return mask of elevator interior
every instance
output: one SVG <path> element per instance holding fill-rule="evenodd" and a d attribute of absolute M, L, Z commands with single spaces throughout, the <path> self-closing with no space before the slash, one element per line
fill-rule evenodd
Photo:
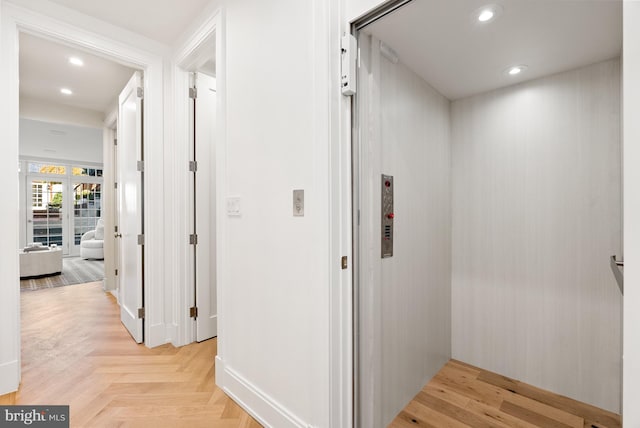
<path fill-rule="evenodd" d="M 621 318 L 622 296 L 610 268 L 610 256 L 622 258 L 621 95 L 622 2 L 614 1 L 535 1 L 504 0 L 490 5 L 471 0 L 414 0 L 364 26 L 354 25 L 359 51 L 358 88 L 354 106 L 354 222 L 356 233 L 356 413 L 361 426 L 385 426 L 450 357 L 619 413 L 621 403 Z"/>

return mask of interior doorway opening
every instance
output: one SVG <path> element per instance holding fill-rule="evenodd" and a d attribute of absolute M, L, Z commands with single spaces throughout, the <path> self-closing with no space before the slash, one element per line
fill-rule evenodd
<path fill-rule="evenodd" d="M 189 305 L 188 338 L 186 343 L 194 341 L 200 342 L 217 336 L 218 315 L 217 310 L 217 285 L 216 220 L 217 212 L 216 156 L 217 114 L 218 101 L 216 79 L 216 32 L 214 28 L 202 41 L 179 62 L 180 71 L 189 83 L 186 91 L 176 95 L 183 100 L 188 100 L 188 175 L 187 179 L 188 215 L 187 225 L 189 238 L 188 263 L 187 275 L 189 279 L 186 294 Z"/>
<path fill-rule="evenodd" d="M 113 292 L 121 304 L 122 321 L 138 343 L 143 341 L 142 322 L 137 309 L 143 307 L 142 247 L 138 242 L 138 236 L 143 234 L 143 172 L 136 167 L 142 160 L 142 72 L 70 43 L 20 32 L 20 130 L 21 238 L 21 285 L 27 283 L 29 290 L 98 281 L 103 284 L 103 290 Z M 62 253 L 55 273 L 41 262 L 45 254 Z M 125 153 L 131 152 L 133 159 L 117 159 L 117 124 L 123 123 L 120 141 Z M 45 266 L 43 271 L 32 270 L 32 266 Z M 126 278 L 122 283 L 116 280 L 123 274 Z M 121 95 L 129 87 L 128 95 Z M 119 209 L 125 204 L 125 212 Z"/>

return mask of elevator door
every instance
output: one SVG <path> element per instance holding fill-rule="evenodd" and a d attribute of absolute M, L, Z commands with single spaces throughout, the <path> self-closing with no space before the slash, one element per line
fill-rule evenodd
<path fill-rule="evenodd" d="M 450 357 L 451 304 L 450 285 L 451 247 L 450 194 L 449 101 L 434 90 L 396 58 L 381 54 L 381 42 L 366 34 L 366 30 L 359 35 L 360 61 L 357 102 L 357 134 L 359 138 L 354 155 L 358 172 L 357 204 L 360 214 L 360 223 L 358 231 L 357 330 L 357 409 L 360 427 L 386 427 L 403 408 Z"/>

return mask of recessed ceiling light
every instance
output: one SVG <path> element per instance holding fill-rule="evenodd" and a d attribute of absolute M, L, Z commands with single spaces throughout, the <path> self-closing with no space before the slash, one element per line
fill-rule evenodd
<path fill-rule="evenodd" d="M 503 9 L 501 5 L 497 4 L 489 4 L 477 9 L 476 9 L 472 15 L 472 20 L 476 23 L 484 24 L 494 20 L 501 14 Z"/>
<path fill-rule="evenodd" d="M 486 9 L 480 13 L 478 17 L 478 21 L 483 22 L 489 21 L 490 20 L 494 17 L 494 13 L 492 10 Z"/>
<path fill-rule="evenodd" d="M 67 95 L 72 95 L 73 93 L 70 89 L 66 88 L 61 88 L 60 91 L 62 94 Z"/>
<path fill-rule="evenodd" d="M 528 68 L 526 65 L 517 65 L 509 67 L 505 70 L 504 71 L 505 74 L 511 76 L 515 76 L 519 75 L 523 72 Z"/>
<path fill-rule="evenodd" d="M 70 57 L 69 59 L 69 63 L 76 66 L 83 66 L 84 64 L 83 60 L 77 57 Z"/>

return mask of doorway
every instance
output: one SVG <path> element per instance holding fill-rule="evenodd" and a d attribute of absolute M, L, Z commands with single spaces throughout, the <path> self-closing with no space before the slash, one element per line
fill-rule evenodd
<path fill-rule="evenodd" d="M 175 155 L 179 158 L 183 158 L 188 167 L 175 185 L 186 189 L 184 202 L 188 209 L 184 224 L 186 239 L 179 245 L 185 245 L 188 256 L 187 268 L 184 273 L 185 287 L 180 291 L 182 327 L 174 344 L 183 345 L 196 341 L 200 342 L 218 336 L 217 279 L 218 195 L 218 112 L 219 98 L 217 92 L 217 48 L 216 19 L 212 21 L 196 35 L 176 60 L 176 97 L 180 108 L 177 112 L 179 133 L 185 137 L 186 149 Z"/>
<path fill-rule="evenodd" d="M 21 180 L 25 194 L 25 233 L 27 246 L 36 245 L 43 251 L 57 251 L 59 246 L 65 257 L 58 280 L 52 281 L 42 278 L 51 287 L 71 285 L 88 281 L 82 269 L 93 272 L 99 267 L 103 274 L 97 280 L 104 284 L 104 259 L 117 269 L 107 274 L 123 277 L 122 286 L 118 288 L 122 322 L 137 343 L 143 343 L 143 244 L 139 237 L 144 237 L 143 136 L 142 126 L 143 80 L 142 72 L 100 57 L 77 46 L 20 32 L 21 153 L 22 157 Z M 119 160 L 109 159 L 108 167 L 123 166 L 108 171 L 109 185 L 116 192 L 103 200 L 104 177 L 103 157 L 113 155 L 104 148 L 103 135 L 109 132 L 106 117 L 115 110 L 116 123 L 121 123 Z M 105 251 L 105 241 L 113 242 L 118 251 Z M 119 230 L 104 227 L 105 221 L 119 225 Z M 45 288 L 29 282 L 30 289 Z M 20 257 L 25 259 L 34 258 L 31 253 Z M 113 260 L 114 255 L 121 256 L 121 260 Z"/>
<path fill-rule="evenodd" d="M 162 54 L 155 44 L 141 41 L 131 44 L 120 43 L 115 32 L 99 34 L 75 26 L 63 19 L 56 19 L 45 16 L 11 3 L 2 2 L 2 42 L 0 74 L 5 96 L 0 98 L 1 122 L 0 131 L 6 144 L 3 158 L 2 179 L 6 187 L 6 203 L 8 207 L 15 207 L 3 211 L 0 217 L 5 225 L 9 225 L 17 232 L 1 246 L 0 269 L 6 284 L 16 283 L 19 273 L 18 254 L 19 242 L 17 218 L 15 214 L 19 208 L 19 183 L 15 168 L 19 160 L 19 61 L 18 38 L 20 32 L 39 35 L 73 45 L 80 45 L 84 49 L 115 60 L 122 64 L 145 71 L 145 96 L 147 104 L 144 119 L 146 140 L 155 141 L 144 152 L 149 163 L 145 171 L 147 184 L 145 195 L 146 217 L 150 211 L 159 215 L 145 221 L 146 230 L 145 263 L 145 297 L 146 301 L 145 316 L 156 321 L 145 325 L 145 346 L 152 347 L 165 343 L 167 338 L 164 322 L 164 253 L 163 236 L 165 201 L 163 186 L 163 156 L 164 148 L 163 107 L 163 67 Z M 2 366 L 3 374 L 0 378 L 1 389 L 5 391 L 17 390 L 20 380 L 20 293 L 17 285 L 2 289 L 2 322 L 8 326 L 3 335 L 2 357 L 7 363 Z"/>
<path fill-rule="evenodd" d="M 612 255 L 622 256 L 620 98 L 621 2 L 568 2 L 558 6 L 551 24 L 542 4 L 509 2 L 479 8 L 474 1 L 394 2 L 353 24 L 359 50 L 358 92 L 354 104 L 354 215 L 356 359 L 356 426 L 386 426 L 450 357 L 619 413 L 621 402 L 621 295 L 608 262 Z M 567 35 L 565 22 L 571 22 L 571 34 Z"/>

